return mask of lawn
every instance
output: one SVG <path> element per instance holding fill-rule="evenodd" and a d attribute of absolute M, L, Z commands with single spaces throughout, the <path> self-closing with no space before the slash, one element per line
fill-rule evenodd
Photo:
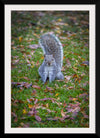
<path fill-rule="evenodd" d="M 65 11 L 67 12 L 59 11 L 37 11 L 39 12 L 31 11 L 12 11 L 11 18 L 11 80 L 12 84 L 11 91 L 11 127 L 16 127 L 20 128 L 27 127 L 36 127 L 43 128 L 41 127 L 64 128 L 76 128 L 82 127 L 86 128 L 89 127 L 89 13 L 86 11 L 75 11 L 71 12 Z M 46 32 L 50 32 L 55 34 L 60 40 L 62 44 L 64 56 L 63 57 L 63 64 L 62 71 L 64 75 L 64 80 L 56 80 L 51 83 L 50 84 L 48 80 L 44 85 L 38 73 L 38 68 L 42 63 L 44 58 L 43 56 L 43 52 L 38 43 L 40 36 Z"/>

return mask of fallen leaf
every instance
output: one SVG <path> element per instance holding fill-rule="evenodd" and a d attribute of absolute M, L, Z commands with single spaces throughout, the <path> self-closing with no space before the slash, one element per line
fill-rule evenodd
<path fill-rule="evenodd" d="M 71 86 L 69 87 L 66 88 L 68 89 L 73 89 L 75 87 Z"/>
<path fill-rule="evenodd" d="M 38 60 L 36 63 L 36 66 L 37 68 L 40 64 Z"/>
<path fill-rule="evenodd" d="M 30 104 L 29 105 L 28 103 L 28 107 L 31 108 L 34 106 Z"/>
<path fill-rule="evenodd" d="M 28 113 L 29 116 L 33 116 L 37 114 L 37 110 L 34 108 L 29 108 L 31 109 Z"/>
<path fill-rule="evenodd" d="M 45 92 L 53 92 L 55 90 L 51 87 L 46 86 L 46 88 Z"/>
<path fill-rule="evenodd" d="M 34 89 L 32 92 L 31 96 L 32 94 L 32 96 L 36 94 L 38 92 Z"/>
<path fill-rule="evenodd" d="M 56 93 L 55 96 L 58 96 L 59 94 L 60 93 Z"/>
<path fill-rule="evenodd" d="M 44 59 L 44 56 L 42 56 L 41 59 Z"/>
<path fill-rule="evenodd" d="M 16 118 L 17 116 L 14 112 L 10 112 L 12 113 L 10 114 Z"/>
<path fill-rule="evenodd" d="M 89 95 L 85 92 L 86 93 L 80 94 L 79 93 L 79 98 L 84 97 Z"/>
<path fill-rule="evenodd" d="M 79 100 L 78 99 L 78 98 L 68 98 L 73 101 Z"/>
<path fill-rule="evenodd" d="M 67 83 L 70 79 L 72 76 L 66 76 L 68 75 L 64 76 L 65 80 L 65 83 Z"/>
<path fill-rule="evenodd" d="M 47 102 L 46 105 L 47 109 L 49 106 L 49 104 Z"/>
<path fill-rule="evenodd" d="M 84 113 L 84 118 L 89 118 L 89 116 L 85 114 Z"/>
<path fill-rule="evenodd" d="M 18 119 L 17 116 L 14 120 L 15 124 L 18 120 Z"/>
<path fill-rule="evenodd" d="M 37 115 L 35 115 L 35 119 L 39 122 L 41 121 L 41 118 Z"/>
<path fill-rule="evenodd" d="M 56 88 L 59 88 L 58 84 L 55 84 Z"/>
<path fill-rule="evenodd" d="M 73 112 L 79 112 L 80 111 L 80 107 L 79 106 L 75 107 L 72 111 Z"/>
<path fill-rule="evenodd" d="M 23 125 L 23 128 L 29 128 L 30 124 L 31 123 L 27 123 Z"/>
<path fill-rule="evenodd" d="M 66 112 L 63 111 L 63 109 L 61 109 L 61 113 L 62 117 L 65 117 L 66 116 Z"/>
<path fill-rule="evenodd" d="M 38 101 L 38 99 L 35 99 L 34 103 L 35 105 Z"/>
<path fill-rule="evenodd" d="M 30 62 L 27 58 L 26 60 L 29 65 L 30 63 Z"/>
<path fill-rule="evenodd" d="M 29 83 L 24 84 L 24 87 L 27 88 L 31 87 L 32 85 L 32 81 L 29 85 Z"/>
<path fill-rule="evenodd" d="M 64 102 L 63 107 L 65 107 L 67 105 L 65 101 Z"/>
<path fill-rule="evenodd" d="M 76 67 L 72 67 L 75 72 L 77 73 L 78 68 Z"/>
<path fill-rule="evenodd" d="M 89 66 L 89 61 L 83 61 L 85 62 L 81 63 Z"/>
<path fill-rule="evenodd" d="M 63 20 L 60 18 L 56 21 L 61 22 Z"/>
<path fill-rule="evenodd" d="M 12 87 L 18 87 L 16 88 L 24 86 L 26 82 L 11 82 Z"/>
<path fill-rule="evenodd" d="M 64 76 L 66 80 L 68 80 L 69 81 L 72 76 L 66 76 L 68 75 Z"/>
<path fill-rule="evenodd" d="M 18 64 L 19 60 L 19 59 L 15 60 L 14 59 L 14 64 Z"/>
<path fill-rule="evenodd" d="M 29 45 L 28 48 L 32 49 L 36 49 L 40 47 L 39 45 L 35 44 L 31 45 Z"/>
<path fill-rule="evenodd" d="M 32 85 L 32 87 L 37 89 L 41 89 L 41 87 L 37 85 Z"/>
<path fill-rule="evenodd" d="M 36 99 L 33 98 L 31 98 L 26 100 L 28 101 L 26 102 L 30 103 Z"/>
<path fill-rule="evenodd" d="M 52 100 L 54 99 L 52 98 L 42 98 L 44 99 L 40 99 L 40 101 Z"/>
<path fill-rule="evenodd" d="M 19 77 L 29 81 L 30 79 L 27 77 Z"/>
<path fill-rule="evenodd" d="M 57 121 L 58 120 L 63 121 L 65 119 L 71 117 L 68 115 L 63 116 L 65 117 L 57 117 L 51 118 L 47 118 L 48 121 L 52 120 L 53 121 Z"/>
<path fill-rule="evenodd" d="M 26 114 L 27 113 L 26 109 L 24 109 L 22 110 L 23 114 Z"/>
<path fill-rule="evenodd" d="M 69 59 L 66 59 L 67 67 L 70 67 L 71 65 L 71 64 Z"/>
<path fill-rule="evenodd" d="M 23 37 L 20 37 L 18 38 L 19 40 L 20 43 L 23 39 Z"/>

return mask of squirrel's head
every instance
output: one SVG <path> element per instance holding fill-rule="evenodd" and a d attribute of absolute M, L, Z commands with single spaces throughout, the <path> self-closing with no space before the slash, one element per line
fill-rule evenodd
<path fill-rule="evenodd" d="M 51 66 L 55 63 L 55 59 L 54 59 L 53 55 L 44 55 L 44 59 L 45 63 L 47 66 Z"/>

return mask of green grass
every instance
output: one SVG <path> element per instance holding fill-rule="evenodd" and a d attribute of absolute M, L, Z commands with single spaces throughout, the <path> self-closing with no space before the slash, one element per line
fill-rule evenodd
<path fill-rule="evenodd" d="M 27 82 L 40 87 L 36 89 L 32 87 L 27 88 L 23 87 L 12 87 L 11 91 L 11 95 L 12 99 L 11 106 L 12 115 L 11 122 L 11 127 L 50 127 L 54 128 L 59 127 L 59 128 L 64 127 L 72 128 L 81 127 L 89 127 L 89 118 L 85 116 L 88 115 L 89 117 L 89 97 L 88 99 L 89 91 L 89 66 L 82 63 L 85 61 L 89 61 L 89 49 L 88 45 L 89 41 L 88 20 L 88 12 L 46 12 L 20 12 L 12 11 L 11 22 L 12 22 L 11 31 L 12 41 L 11 50 L 11 56 L 12 63 L 11 78 L 12 82 Z M 63 63 L 63 67 L 62 71 L 65 77 L 64 81 L 58 81 L 56 80 L 51 83 L 47 82 L 43 84 L 38 73 L 38 67 L 42 64 L 43 60 L 43 52 L 41 48 L 31 49 L 28 47 L 29 45 L 38 44 L 38 41 L 41 34 L 46 32 L 54 32 L 58 37 L 63 45 L 64 56 Z M 75 107 L 80 109 L 74 117 L 71 113 L 67 113 L 67 109 L 70 104 L 72 104 L 72 109 L 74 104 L 78 104 L 80 105 Z M 27 114 L 31 111 L 31 107 L 35 107 L 36 111 L 37 111 L 36 115 L 38 115 L 41 119 L 41 121 L 36 120 L 35 115 L 30 116 Z M 70 117 L 63 120 L 58 119 L 52 120 L 56 117 L 63 118 L 62 109 L 64 113 Z M 44 98 L 51 98 L 55 101 L 50 100 L 40 101 Z M 66 76 L 71 76 L 70 80 L 66 80 Z M 26 100 L 33 98 L 35 100 L 31 100 L 30 103 Z M 86 93 L 86 96 L 81 96 L 79 95 Z M 54 90 L 48 90 L 48 87 L 52 88 Z M 35 103 L 36 98 L 39 100 Z M 34 89 L 37 92 L 33 93 Z M 41 13 L 44 15 L 40 16 L 40 14 Z M 47 118 L 53 118 L 50 120 Z M 27 77 L 28 79 L 23 78 Z"/>

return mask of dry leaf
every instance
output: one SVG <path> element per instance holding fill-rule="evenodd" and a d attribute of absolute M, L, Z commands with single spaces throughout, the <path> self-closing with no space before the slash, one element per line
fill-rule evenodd
<path fill-rule="evenodd" d="M 37 44 L 32 44 L 34 45 L 29 45 L 28 48 L 33 49 L 38 49 L 36 48 L 41 47 Z"/>
<path fill-rule="evenodd" d="M 37 89 L 41 89 L 41 87 L 37 85 L 32 85 L 32 87 Z"/>
<path fill-rule="evenodd" d="M 58 96 L 59 94 L 60 93 L 56 93 L 55 96 Z"/>
<path fill-rule="evenodd" d="M 21 41 L 22 43 L 23 38 L 24 37 L 20 37 L 18 38 L 20 43 Z"/>
<path fill-rule="evenodd" d="M 26 109 L 24 109 L 22 110 L 23 114 L 26 114 L 27 113 Z"/>
<path fill-rule="evenodd" d="M 39 122 L 41 121 L 41 118 L 37 115 L 35 115 L 35 119 Z"/>
<path fill-rule="evenodd" d="M 63 111 L 63 109 L 61 109 L 61 113 L 62 117 L 65 117 L 66 116 L 66 112 Z"/>

